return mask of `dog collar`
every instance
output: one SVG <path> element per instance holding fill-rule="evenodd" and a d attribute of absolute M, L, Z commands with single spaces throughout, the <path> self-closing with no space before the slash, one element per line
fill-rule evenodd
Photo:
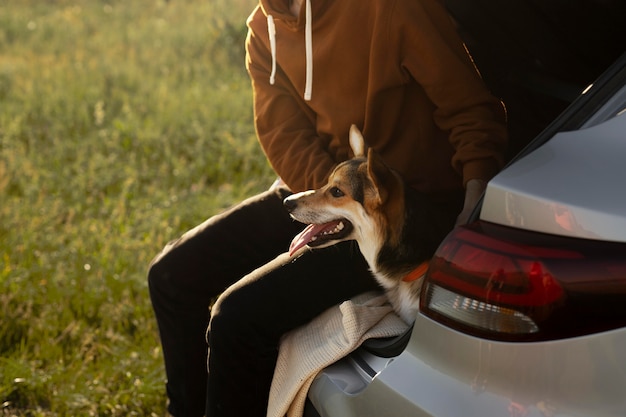
<path fill-rule="evenodd" d="M 420 278 L 425 274 L 428 269 L 429 265 L 429 261 L 425 261 L 419 265 L 402 279 L 402 281 L 407 282 L 411 282 L 416 280 Z"/>

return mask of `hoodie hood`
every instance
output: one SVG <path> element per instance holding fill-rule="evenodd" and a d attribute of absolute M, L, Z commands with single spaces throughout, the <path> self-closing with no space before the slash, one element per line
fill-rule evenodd
<path fill-rule="evenodd" d="M 275 20 L 282 20 L 290 27 L 296 30 L 301 29 L 302 10 L 297 18 L 289 12 L 289 0 L 261 0 L 261 7 L 267 18 L 268 35 L 272 60 L 272 67 L 269 79 L 270 84 L 274 85 L 276 70 L 276 24 Z M 313 52 L 312 41 L 312 11 L 311 0 L 304 0 L 303 4 L 304 10 L 305 53 L 306 65 L 304 100 L 310 101 L 312 94 L 313 66 L 313 60 L 312 56 Z"/>

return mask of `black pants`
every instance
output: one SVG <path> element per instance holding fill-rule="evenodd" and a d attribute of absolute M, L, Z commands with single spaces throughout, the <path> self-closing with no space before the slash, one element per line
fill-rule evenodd
<path fill-rule="evenodd" d="M 304 227 L 289 217 L 281 202 L 289 194 L 284 188 L 266 192 L 247 200 L 226 212 L 211 218 L 168 245 L 152 262 L 149 273 L 150 295 L 159 327 L 165 362 L 170 413 L 177 417 L 205 415 L 210 417 L 223 416 L 265 416 L 269 391 L 275 365 L 280 337 L 286 332 L 308 322 L 327 308 L 360 293 L 378 288 L 354 242 L 347 242 L 327 248 L 310 251 L 294 260 L 285 254 L 291 239 Z M 209 329 L 209 304 L 220 294 L 220 298 L 212 308 Z M 210 347 L 207 378 L 207 348 L 205 333 Z"/>

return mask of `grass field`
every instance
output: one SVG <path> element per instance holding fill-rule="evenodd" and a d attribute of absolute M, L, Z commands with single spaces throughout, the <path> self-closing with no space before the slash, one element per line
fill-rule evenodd
<path fill-rule="evenodd" d="M 164 372 L 157 330 L 147 291 L 146 274 L 149 261 L 167 242 L 206 217 L 271 184 L 272 174 L 257 144 L 253 129 L 250 85 L 244 66 L 245 19 L 255 4 L 255 0 L 83 1 L 0 0 L 0 416 L 161 416 L 165 413 Z"/>

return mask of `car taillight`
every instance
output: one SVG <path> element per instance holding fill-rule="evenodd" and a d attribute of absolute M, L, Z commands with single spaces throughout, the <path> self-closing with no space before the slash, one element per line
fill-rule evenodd
<path fill-rule="evenodd" d="M 480 221 L 471 225 L 455 228 L 441 244 L 434 256 L 422 287 L 420 309 L 423 314 L 458 330 L 478 336 L 498 340 L 534 341 L 564 338 L 626 326 L 626 244 L 570 238 L 519 230 Z"/>

